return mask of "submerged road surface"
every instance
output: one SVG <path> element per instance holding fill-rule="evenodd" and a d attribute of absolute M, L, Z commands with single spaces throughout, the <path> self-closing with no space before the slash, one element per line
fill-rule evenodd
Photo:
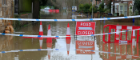
<path fill-rule="evenodd" d="M 139 54 L 140 54 L 139 47 L 140 46 L 139 44 L 135 44 L 134 48 L 131 43 L 127 44 L 128 43 L 122 44 L 112 43 L 106 44 L 108 43 L 103 43 L 103 38 L 102 34 L 101 36 L 90 37 L 84 36 L 76 38 L 77 37 L 71 37 L 71 39 L 61 38 L 49 40 L 50 39 L 43 39 L 43 40 L 32 38 L 28 38 L 9 36 L 2 36 L 1 34 L 0 39 L 0 51 L 2 51 L 2 53 L 0 53 L 0 60 L 109 60 L 134 59 L 138 60 L 140 59 Z M 66 36 L 67 28 L 67 24 L 69 23 L 70 25 L 70 32 L 71 36 L 74 36 L 75 34 L 75 30 L 76 22 L 47 22 L 43 22 L 43 34 L 46 35 L 47 35 L 48 27 L 49 23 L 51 27 L 51 35 L 54 36 Z M 38 35 L 39 33 L 39 22 L 36 23 L 32 24 L 31 24 L 25 27 L 22 27 L 22 28 L 15 31 L 15 33 L 20 34 Z M 109 21 L 105 21 L 105 24 L 104 21 L 96 21 L 95 34 L 99 34 L 103 33 L 103 26 L 107 24 L 111 24 L 118 25 L 116 24 L 125 25 L 132 25 L 132 23 L 119 22 Z M 72 18 L 70 13 L 66 12 L 62 12 L 58 14 L 43 14 L 42 13 L 41 18 L 48 19 L 46 18 L 58 19 L 63 18 L 61 19 Z M 126 39 L 131 39 L 131 32 L 128 32 L 128 38 Z M 111 36 L 111 40 L 112 42 L 115 37 L 113 36 Z M 106 27 L 105 32 L 108 32 L 108 28 L 107 29 Z M 39 49 L 49 49 L 47 50 L 41 50 Z M 123 37 L 124 40 L 125 38 L 125 36 L 121 36 Z M 5 51 L 9 51 L 11 52 L 6 52 L 5 54 Z M 15 51 L 19 50 L 18 51 L 18 52 Z"/>

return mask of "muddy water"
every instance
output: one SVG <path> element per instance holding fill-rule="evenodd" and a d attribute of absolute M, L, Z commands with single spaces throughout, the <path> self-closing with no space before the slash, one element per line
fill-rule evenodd
<path fill-rule="evenodd" d="M 108 43 L 103 43 L 103 36 L 101 35 L 99 36 L 93 37 L 89 37 L 83 36 L 85 37 L 79 37 L 75 38 L 75 37 L 71 37 L 71 40 L 69 39 L 64 38 L 52 39 L 52 43 L 50 39 L 43 39 L 43 41 L 41 44 L 41 40 L 33 38 L 28 38 L 9 36 L 0 36 L 0 51 L 6 51 L 19 50 L 23 49 L 22 50 L 30 49 L 30 50 L 26 51 L 18 52 L 0 53 L 0 60 L 109 60 L 134 59 L 138 60 L 140 59 L 139 54 L 139 44 L 135 44 L 135 47 L 132 46 L 132 44 L 122 44 L 112 43 L 106 44 Z M 47 28 L 50 23 L 51 27 L 51 32 L 52 36 L 64 36 L 66 35 L 67 25 L 69 23 L 70 25 L 70 34 L 73 36 L 74 36 L 75 32 L 75 28 L 76 24 L 75 22 L 47 22 L 43 22 L 43 34 L 46 35 L 48 30 Z M 39 22 L 32 24 L 30 24 L 27 26 L 15 31 L 16 33 L 33 35 L 37 35 L 39 32 Z M 125 25 L 132 25 L 132 23 L 128 23 L 122 22 L 123 23 L 111 21 L 106 21 L 104 24 L 104 21 L 96 21 L 95 33 L 98 34 L 102 33 L 103 31 L 103 26 L 107 24 L 113 24 L 118 25 L 116 24 Z M 40 15 L 43 17 L 40 17 L 45 19 L 49 18 L 54 19 L 63 18 L 63 19 L 67 18 L 71 18 L 71 13 L 63 12 L 62 13 L 56 14 L 44 14 Z M 42 49 L 53 49 L 55 50 L 41 51 L 35 51 L 31 50 L 32 49 L 40 49 L 42 46 Z M 108 32 L 108 28 L 104 31 Z M 115 37 L 111 37 L 112 40 Z M 130 35 L 129 36 L 130 38 Z"/>

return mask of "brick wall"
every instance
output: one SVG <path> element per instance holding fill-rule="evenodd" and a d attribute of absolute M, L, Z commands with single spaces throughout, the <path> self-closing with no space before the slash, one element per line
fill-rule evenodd
<path fill-rule="evenodd" d="M 13 7 L 14 9 L 13 4 L 13 0 L 0 0 L 0 17 L 5 18 L 13 18 L 13 10 L 14 12 Z M 1 28 L 7 26 L 7 25 L 9 22 L 12 23 L 12 21 L 2 20 L 0 20 L 0 26 Z M 0 32 L 4 30 L 5 29 L 1 29 Z"/>
<path fill-rule="evenodd" d="M 0 0 L 0 17 L 6 18 L 10 18 L 13 17 L 13 8 L 15 8 L 11 5 L 13 5 L 13 0 Z M 5 23 L 7 22 L 6 20 Z"/>

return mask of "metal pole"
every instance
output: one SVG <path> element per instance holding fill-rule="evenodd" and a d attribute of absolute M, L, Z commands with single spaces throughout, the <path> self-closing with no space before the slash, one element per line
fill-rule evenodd
<path fill-rule="evenodd" d="M 92 53 L 91 55 L 91 60 L 92 60 Z"/>
<path fill-rule="evenodd" d="M 74 8 L 72 13 L 74 13 L 71 15 L 75 15 L 75 8 Z M 75 0 L 73 0 L 73 6 L 75 6 Z M 76 16 L 74 16 L 74 19 L 76 19 Z"/>
<path fill-rule="evenodd" d="M 75 4 L 74 3 L 74 1 L 76 0 L 73 0 L 73 4 L 72 9 Z M 72 12 L 73 12 L 73 16 L 74 14 L 74 8 Z"/>

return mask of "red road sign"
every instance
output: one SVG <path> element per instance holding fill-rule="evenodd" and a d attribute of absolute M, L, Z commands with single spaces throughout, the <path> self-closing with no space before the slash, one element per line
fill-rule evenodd
<path fill-rule="evenodd" d="M 90 35 L 95 33 L 95 22 L 76 22 L 76 35 Z"/>
<path fill-rule="evenodd" d="M 78 41 L 77 39 L 76 44 L 76 54 L 93 54 L 96 53 L 91 51 L 91 50 L 95 50 L 94 43 L 94 41 Z"/>

